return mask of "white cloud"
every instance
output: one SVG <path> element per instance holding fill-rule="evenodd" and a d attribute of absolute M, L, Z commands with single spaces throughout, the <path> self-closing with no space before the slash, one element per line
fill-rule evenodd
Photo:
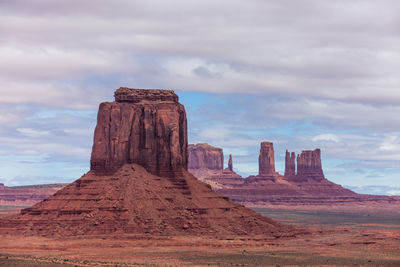
<path fill-rule="evenodd" d="M 311 140 L 315 142 L 318 141 L 331 141 L 337 143 L 340 141 L 340 140 L 337 135 L 331 134 L 321 134 L 316 136 Z"/>
<path fill-rule="evenodd" d="M 30 128 L 17 128 L 17 131 L 23 134 L 23 135 L 34 136 L 45 136 L 50 134 L 50 132 L 48 131 L 40 131 Z"/>

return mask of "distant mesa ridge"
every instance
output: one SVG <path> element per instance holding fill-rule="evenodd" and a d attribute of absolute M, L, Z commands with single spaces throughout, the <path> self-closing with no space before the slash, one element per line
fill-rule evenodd
<path fill-rule="evenodd" d="M 231 155 L 228 161 L 228 168 L 207 169 L 208 164 L 204 164 L 203 169 L 193 168 L 191 161 L 193 155 L 197 153 L 196 145 L 189 145 L 189 171 L 201 180 L 207 182 L 218 192 L 228 196 L 231 199 L 246 204 L 252 203 L 258 205 L 264 203 L 283 204 L 301 204 L 342 203 L 348 201 L 360 201 L 355 197 L 359 195 L 350 190 L 345 188 L 326 179 L 322 170 L 321 155 L 321 149 L 309 150 L 304 150 L 296 157 L 295 153 L 286 150 L 285 159 L 285 169 L 284 176 L 275 171 L 274 148 L 272 142 L 263 141 L 260 145 L 259 160 L 259 174 L 257 175 L 244 178 L 234 172 L 232 166 L 233 164 Z M 202 143 L 202 153 L 204 162 L 214 161 L 213 158 L 207 159 L 207 155 L 211 154 L 211 151 L 219 151 L 219 155 L 223 155 L 222 149 L 216 148 Z M 297 172 L 296 169 L 296 160 L 297 162 Z"/>

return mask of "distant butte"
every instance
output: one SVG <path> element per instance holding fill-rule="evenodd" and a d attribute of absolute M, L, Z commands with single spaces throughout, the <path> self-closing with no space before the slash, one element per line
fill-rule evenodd
<path fill-rule="evenodd" d="M 209 184 L 219 193 L 226 195 L 231 199 L 247 206 L 271 206 L 281 205 L 286 206 L 311 205 L 336 205 L 370 203 L 374 204 L 379 203 L 387 204 L 394 203 L 400 203 L 400 198 L 396 197 L 367 195 L 358 194 L 326 179 L 323 172 L 321 158 L 321 150 L 319 149 L 302 151 L 297 157 L 297 174 L 296 171 L 296 153 L 286 151 L 285 160 L 285 172 L 283 176 L 275 171 L 274 150 L 272 142 L 262 142 L 260 146 L 259 161 L 259 174 L 255 176 L 251 176 L 244 178 L 230 170 L 230 166 L 233 164 L 230 157 L 227 169 L 219 168 L 219 170 L 203 168 L 201 170 L 189 168 L 189 171 L 201 180 Z M 222 149 L 205 145 L 203 147 L 213 151 L 219 151 L 223 155 Z M 194 152 L 194 145 L 189 145 L 189 160 Z M 208 155 L 207 150 L 202 153 Z"/>
<path fill-rule="evenodd" d="M 65 187 L 53 195 L 29 208 L 22 210 L 20 214 L 0 220 L 0 233 L 65 237 L 70 236 L 108 236 L 145 235 L 149 238 L 162 235 L 172 236 L 181 235 L 188 235 L 220 237 L 237 236 L 278 238 L 291 233 L 293 228 L 282 225 L 255 212 L 229 200 L 225 197 L 214 192 L 209 185 L 199 181 L 187 171 L 188 162 L 187 127 L 185 108 L 178 101 L 178 97 L 170 90 L 145 90 L 121 88 L 115 92 L 115 101 L 100 104 L 94 138 L 91 160 L 91 170 L 79 179 Z M 200 146 L 195 163 L 199 167 L 221 168 L 223 158 L 219 152 L 203 153 Z M 210 160 L 203 155 L 213 155 Z"/>

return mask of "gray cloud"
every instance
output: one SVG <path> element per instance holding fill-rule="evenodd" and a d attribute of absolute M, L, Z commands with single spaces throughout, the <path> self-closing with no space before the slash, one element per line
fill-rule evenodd
<path fill-rule="evenodd" d="M 176 1 L 165 3 L 154 1 L 115 1 L 111 6 L 109 1 L 99 1 L 96 6 L 73 1 L 56 5 L 50 1 L 7 1 L 2 3 L 4 13 L 2 19 L 7 27 L 2 29 L 2 45 L 0 53 L 7 69 L 2 70 L 6 77 L 18 76 L 22 79 L 38 79 L 45 84 L 47 80 L 74 78 L 90 75 L 113 75 L 117 73 L 129 76 L 138 73 L 150 76 L 148 86 L 163 84 L 163 87 L 204 91 L 241 92 L 246 88 L 247 92 L 274 92 L 282 94 L 297 94 L 316 99 L 329 99 L 362 103 L 400 103 L 400 96 L 398 92 L 399 80 L 396 70 L 399 66 L 398 2 L 394 1 L 359 1 L 350 3 L 343 1 L 299 1 L 295 3 L 283 1 L 229 1 L 216 3 L 209 1 Z M 215 71 L 224 78 L 207 82 L 188 70 L 188 66 L 192 69 L 207 68 L 212 65 Z M 155 73 L 143 72 L 147 67 L 145 61 L 138 65 L 138 54 L 158 58 L 155 65 L 160 71 Z"/>

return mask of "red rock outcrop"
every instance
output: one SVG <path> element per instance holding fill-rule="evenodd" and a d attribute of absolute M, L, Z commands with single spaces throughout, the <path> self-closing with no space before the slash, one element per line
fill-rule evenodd
<path fill-rule="evenodd" d="M 269 142 L 262 142 L 261 145 L 259 157 L 259 176 L 270 176 L 275 174 L 275 165 L 274 154 L 273 143 Z"/>
<path fill-rule="evenodd" d="M 291 153 L 286 150 L 285 163 L 285 167 L 284 176 L 287 178 L 294 177 L 296 174 L 296 170 L 295 161 L 296 157 L 294 152 L 291 152 Z"/>
<path fill-rule="evenodd" d="M 325 178 L 322 168 L 321 159 L 321 152 L 319 148 L 314 150 L 306 150 L 302 151 L 300 155 L 297 156 L 297 170 L 296 181 L 305 181 L 309 179 L 320 181 L 324 180 Z"/>
<path fill-rule="evenodd" d="M 151 174 L 173 176 L 174 171 L 179 171 L 187 166 L 187 122 L 184 107 L 178 102 L 178 98 L 172 90 L 145 90 L 121 88 L 115 92 L 115 102 L 102 103 L 99 108 L 97 124 L 95 131 L 91 159 L 91 170 L 98 175 L 112 174 L 125 163 L 135 163 L 143 165 Z"/>
<path fill-rule="evenodd" d="M 232 156 L 233 155 L 229 154 L 228 167 L 229 170 L 232 171 L 233 171 L 233 163 Z"/>
<path fill-rule="evenodd" d="M 159 235 L 209 235 L 215 237 L 222 237 L 242 235 L 249 236 L 280 236 L 286 234 L 290 228 L 279 224 L 223 197 L 212 190 L 210 186 L 199 181 L 187 171 L 187 145 L 186 115 L 183 106 L 176 102 L 172 91 L 146 90 L 140 91 L 123 88 L 118 90 L 115 95 L 117 102 L 101 104 L 99 109 L 98 124 L 96 128 L 91 162 L 92 168 L 88 173 L 48 198 L 27 209 L 22 210 L 20 215 L 0 220 L 0 233 L 23 233 L 27 235 L 59 236 L 100 235 L 149 234 L 147 238 Z"/>
<path fill-rule="evenodd" d="M 319 149 L 312 151 L 304 151 L 299 155 L 298 160 L 300 164 L 300 172 L 296 175 L 295 153 L 286 151 L 285 164 L 285 177 L 276 172 L 274 168 L 274 155 L 273 144 L 269 142 L 262 142 L 260 151 L 259 164 L 260 175 L 243 178 L 236 174 L 233 174 L 229 169 L 225 169 L 223 175 L 221 172 L 215 173 L 211 173 L 205 170 L 200 174 L 194 172 L 195 176 L 208 183 L 218 192 L 227 196 L 231 199 L 246 205 L 314 205 L 331 203 L 342 203 L 358 201 L 363 198 L 352 191 L 325 179 L 323 175 L 320 156 L 321 154 Z"/>
<path fill-rule="evenodd" d="M 223 170 L 224 157 L 223 152 L 221 148 L 214 147 L 208 144 L 204 143 L 200 143 L 195 145 L 191 144 L 188 147 L 189 160 L 188 163 L 188 169 L 200 169 L 219 170 Z"/>
<path fill-rule="evenodd" d="M 229 155 L 228 168 L 224 169 L 223 168 L 224 157 L 222 148 L 213 147 L 207 144 L 203 144 L 191 145 L 189 144 L 188 148 L 189 154 L 189 166 L 188 170 L 198 179 L 211 185 L 214 189 L 240 185 L 244 183 L 244 179 L 239 175 L 233 171 L 232 155 Z"/>

